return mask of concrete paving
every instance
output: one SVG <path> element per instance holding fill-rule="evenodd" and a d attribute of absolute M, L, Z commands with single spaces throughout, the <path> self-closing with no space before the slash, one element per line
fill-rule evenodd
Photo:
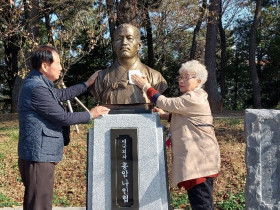
<path fill-rule="evenodd" d="M 86 210 L 86 207 L 53 207 L 53 209 L 51 210 Z M 23 210 L 23 207 L 3 207 L 5 208 L 0 208 L 0 210 Z"/>
<path fill-rule="evenodd" d="M 86 207 L 53 207 L 53 209 L 51 210 L 86 210 Z M 23 207 L 3 207 L 5 208 L 0 208 L 0 210 L 23 210 Z M 176 210 L 184 210 L 182 209 L 173 209 Z"/>
<path fill-rule="evenodd" d="M 53 209 L 51 210 L 86 210 L 86 207 L 53 207 Z M 23 210 L 23 207 L 3 207 L 5 208 L 0 208 L 0 210 Z M 184 210 L 182 209 L 173 209 L 176 210 Z"/>

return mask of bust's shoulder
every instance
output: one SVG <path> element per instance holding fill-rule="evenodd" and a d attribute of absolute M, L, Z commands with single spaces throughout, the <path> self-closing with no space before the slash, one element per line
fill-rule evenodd
<path fill-rule="evenodd" d="M 161 93 L 162 93 L 166 90 L 168 86 L 166 81 L 160 72 L 156 70 L 151 68 L 144 64 L 142 64 L 142 66 L 141 70 L 145 69 L 143 73 L 147 75 L 148 82 L 157 90 Z"/>
<path fill-rule="evenodd" d="M 115 70 L 114 65 L 113 63 L 112 65 L 106 68 L 101 70 L 98 74 L 98 77 L 101 78 L 105 78 L 105 76 L 111 73 Z"/>
<path fill-rule="evenodd" d="M 148 71 L 146 72 L 154 76 L 161 76 L 161 73 L 158 71 L 154 69 L 153 69 L 150 67 L 142 63 L 141 62 L 142 70 Z"/>

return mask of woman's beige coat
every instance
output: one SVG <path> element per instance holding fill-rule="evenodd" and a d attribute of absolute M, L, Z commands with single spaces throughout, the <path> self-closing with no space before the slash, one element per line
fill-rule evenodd
<path fill-rule="evenodd" d="M 172 113 L 171 125 L 170 129 L 172 136 L 172 154 L 173 158 L 172 163 L 172 186 L 176 186 L 180 182 L 188 180 L 207 176 L 217 174 L 220 169 L 220 153 L 218 144 L 215 135 L 213 125 L 212 127 L 213 119 L 208 100 L 208 94 L 202 89 L 190 91 L 179 97 L 171 98 L 167 98 L 163 95 L 159 96 L 156 105 L 160 108 Z"/>

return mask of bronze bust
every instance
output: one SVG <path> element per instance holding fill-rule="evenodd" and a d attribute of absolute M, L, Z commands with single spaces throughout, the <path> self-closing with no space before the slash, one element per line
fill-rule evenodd
<path fill-rule="evenodd" d="M 90 92 L 95 96 L 96 100 L 104 104 L 146 104 L 150 102 L 146 95 L 135 85 L 130 83 L 128 74 L 130 70 L 138 70 L 143 74 L 141 75 L 146 75 L 148 82 L 157 90 L 161 93 L 167 89 L 167 82 L 158 71 L 150 68 L 141 62 L 139 58 L 139 51 L 142 45 L 140 38 L 140 33 L 139 29 L 134 26 L 130 24 L 122 24 L 115 30 L 114 35 L 114 40 L 113 44 L 115 52 L 116 52 L 117 58 L 111 66 L 104 70 L 100 71 L 99 75 L 94 84 L 90 89 Z"/>

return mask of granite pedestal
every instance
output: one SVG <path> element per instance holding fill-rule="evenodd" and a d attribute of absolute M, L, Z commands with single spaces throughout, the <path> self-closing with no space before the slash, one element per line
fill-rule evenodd
<path fill-rule="evenodd" d="M 247 145 L 246 152 L 247 177 L 246 182 L 246 209 L 255 210 L 266 209 L 264 210 L 280 209 L 280 110 L 248 109 L 245 112 L 245 125 Z"/>
<path fill-rule="evenodd" d="M 94 128 L 89 130 L 88 139 L 88 162 L 87 205 L 87 210 L 135 209 L 146 210 L 165 210 L 169 209 L 169 201 L 165 146 L 165 141 L 163 137 L 163 127 L 160 122 L 158 113 L 138 113 L 136 114 L 113 114 L 105 115 L 94 120 Z"/>

